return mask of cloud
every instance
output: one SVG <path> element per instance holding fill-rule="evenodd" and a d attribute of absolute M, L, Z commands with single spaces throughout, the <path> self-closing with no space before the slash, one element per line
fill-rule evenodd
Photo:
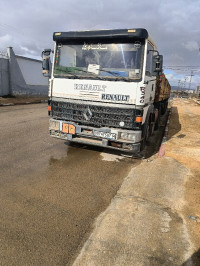
<path fill-rule="evenodd" d="M 172 53 L 168 55 L 167 60 L 168 63 L 169 61 L 170 65 L 180 65 L 184 64 L 184 57 L 180 54 L 176 52 L 177 53 L 173 53 L 172 51 Z"/>
<path fill-rule="evenodd" d="M 195 50 L 199 51 L 200 47 L 198 43 L 195 41 L 189 41 L 185 43 L 183 43 L 183 45 L 187 50 L 191 51 L 195 51 Z"/>
<path fill-rule="evenodd" d="M 9 45 L 13 42 L 12 37 L 8 34 L 5 35 L 0 37 L 0 44 L 1 44 L 0 48 L 1 50 L 5 50 L 6 47 L 11 46 Z"/>
<path fill-rule="evenodd" d="M 35 57 L 39 57 L 43 48 L 53 48 L 53 43 L 52 36 L 54 31 L 67 31 L 78 30 L 101 29 L 124 28 L 146 28 L 154 39 L 160 52 L 164 57 L 164 65 L 200 65 L 200 55 L 197 47 L 200 42 L 199 16 L 200 12 L 200 0 L 170 0 L 166 1 L 154 0 L 142 0 L 138 1 L 134 0 L 83 0 L 59 0 L 55 1 L 43 0 L 17 0 L 13 1 L 9 0 L 1 0 L 0 5 L 1 12 L 0 23 L 0 50 L 5 49 L 6 46 L 13 46 L 15 52 L 22 55 L 29 55 Z"/>
<path fill-rule="evenodd" d="M 180 73 L 174 70 L 165 70 L 165 74 L 168 80 L 170 81 L 170 85 L 173 86 L 179 86 L 177 85 L 187 88 L 196 89 L 196 87 L 200 85 L 200 71 L 198 70 L 193 70 L 192 74 L 191 71 Z M 190 83 L 190 78 L 191 80 L 191 86 Z M 191 74 L 193 75 L 191 78 Z"/>

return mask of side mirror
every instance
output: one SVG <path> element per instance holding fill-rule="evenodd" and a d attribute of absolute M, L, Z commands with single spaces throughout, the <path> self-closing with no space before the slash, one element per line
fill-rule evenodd
<path fill-rule="evenodd" d="M 51 63 L 50 59 L 51 49 L 45 49 L 42 53 L 42 74 L 46 77 L 50 77 L 50 73 Z"/>
<path fill-rule="evenodd" d="M 162 74 L 163 64 L 163 56 L 161 55 L 155 55 L 153 56 L 152 65 L 152 72 L 153 76 L 156 76 L 160 74 L 161 72 Z"/>

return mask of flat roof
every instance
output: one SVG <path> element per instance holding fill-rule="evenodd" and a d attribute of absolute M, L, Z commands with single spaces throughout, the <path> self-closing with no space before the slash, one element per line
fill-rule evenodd
<path fill-rule="evenodd" d="M 16 58 L 26 59 L 24 60 L 28 60 L 31 61 L 29 60 L 41 63 L 43 61 L 41 60 L 40 60 L 32 58 L 22 56 L 18 55 L 14 55 L 16 56 Z"/>

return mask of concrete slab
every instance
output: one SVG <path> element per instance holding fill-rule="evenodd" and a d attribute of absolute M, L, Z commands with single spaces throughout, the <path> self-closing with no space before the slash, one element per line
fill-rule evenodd
<path fill-rule="evenodd" d="M 192 253 L 192 245 L 190 242 L 184 220 L 179 211 L 182 207 L 184 203 L 183 199 L 184 183 L 187 178 L 188 170 L 175 160 L 168 157 L 160 159 L 156 158 L 150 162 L 145 161 L 137 167 L 132 170 L 108 208 L 96 221 L 95 229 L 88 240 L 85 244 L 80 254 L 73 264 L 75 266 L 86 265 L 90 266 L 95 265 L 180 265 L 186 261 Z"/>

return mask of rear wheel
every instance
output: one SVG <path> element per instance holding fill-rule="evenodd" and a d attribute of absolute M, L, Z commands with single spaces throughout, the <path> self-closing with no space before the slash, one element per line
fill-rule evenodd
<path fill-rule="evenodd" d="M 158 130 L 158 129 L 160 125 L 160 117 L 161 115 L 160 108 L 158 108 L 158 115 L 155 125 L 154 129 L 157 130 Z"/>
<path fill-rule="evenodd" d="M 168 105 L 168 100 L 164 101 L 161 105 L 161 115 L 164 115 L 167 109 Z"/>

